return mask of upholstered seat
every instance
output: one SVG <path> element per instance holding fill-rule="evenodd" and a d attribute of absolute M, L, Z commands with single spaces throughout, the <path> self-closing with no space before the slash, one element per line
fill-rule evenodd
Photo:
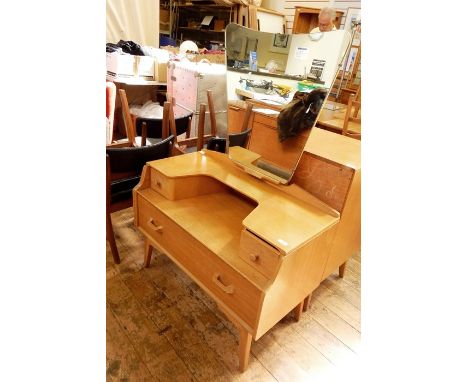
<path fill-rule="evenodd" d="M 120 263 L 120 258 L 117 248 L 110 215 L 113 212 L 132 206 L 133 199 L 132 194 L 133 188 L 139 183 L 142 170 L 145 164 L 149 161 L 165 158 L 171 155 L 174 136 L 172 135 L 156 144 L 140 147 L 133 147 L 129 141 L 127 147 L 118 147 L 106 146 L 106 233 L 115 263 Z"/>

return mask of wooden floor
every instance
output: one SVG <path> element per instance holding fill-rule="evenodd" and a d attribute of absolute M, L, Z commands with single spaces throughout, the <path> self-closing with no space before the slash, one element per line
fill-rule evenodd
<path fill-rule="evenodd" d="M 237 372 L 238 360 L 237 356 L 238 332 L 217 308 L 213 300 L 209 297 L 166 256 L 155 251 L 150 269 L 143 268 L 143 238 L 133 225 L 133 209 L 113 213 L 112 218 L 121 260 L 121 265 L 114 265 L 108 243 L 106 256 L 107 281 L 106 358 L 107 381 L 307 381 L 328 380 L 344 371 L 357 360 L 360 342 L 360 254 L 356 254 L 348 263 L 344 279 L 339 279 L 336 273 L 326 279 L 314 293 L 309 310 L 303 314 L 299 323 L 294 322 L 292 312 L 288 315 L 257 341 L 252 342 L 249 366 L 244 373 Z"/>

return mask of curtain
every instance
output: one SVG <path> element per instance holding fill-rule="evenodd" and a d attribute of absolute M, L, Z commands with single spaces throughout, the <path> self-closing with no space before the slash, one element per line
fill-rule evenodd
<path fill-rule="evenodd" d="M 106 42 L 116 43 L 120 40 L 130 40 L 142 45 L 146 45 L 155 47 L 159 47 L 159 0 L 106 0 Z"/>

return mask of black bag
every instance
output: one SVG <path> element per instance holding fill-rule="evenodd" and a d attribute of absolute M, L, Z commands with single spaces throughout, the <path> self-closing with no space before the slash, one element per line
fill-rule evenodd
<path fill-rule="evenodd" d="M 328 93 L 327 89 L 315 89 L 308 93 L 299 91 L 295 93 L 293 99 L 279 114 L 277 120 L 277 128 L 279 141 L 281 142 L 290 137 L 293 137 L 299 134 L 303 130 L 311 128 L 314 124 L 323 103 Z"/>
<path fill-rule="evenodd" d="M 112 52 L 117 51 L 121 48 L 122 52 L 127 53 L 132 55 L 143 56 L 145 55 L 140 45 L 132 41 L 128 41 L 120 40 L 117 44 L 107 43 L 106 46 L 106 52 Z"/>

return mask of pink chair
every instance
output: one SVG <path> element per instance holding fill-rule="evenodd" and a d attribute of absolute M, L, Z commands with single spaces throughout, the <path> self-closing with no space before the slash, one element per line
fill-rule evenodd
<path fill-rule="evenodd" d="M 107 123 L 106 140 L 106 144 L 112 143 L 113 139 L 114 116 L 116 96 L 116 85 L 112 82 L 106 81 L 106 113 Z"/>

